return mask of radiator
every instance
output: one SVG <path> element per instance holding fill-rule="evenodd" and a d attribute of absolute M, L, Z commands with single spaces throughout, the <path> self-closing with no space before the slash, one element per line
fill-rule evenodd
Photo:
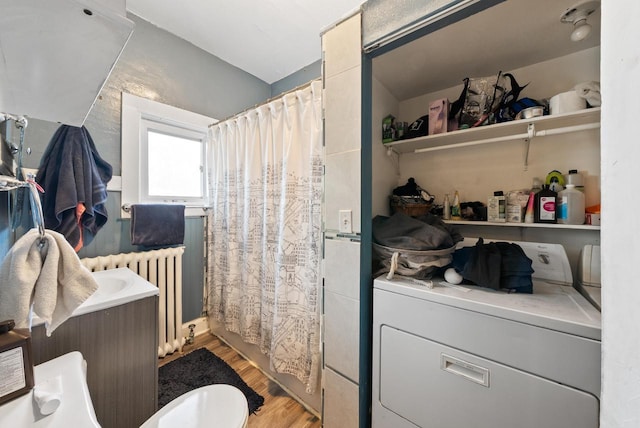
<path fill-rule="evenodd" d="M 159 288 L 159 335 L 158 356 L 161 357 L 182 349 L 185 340 L 182 334 L 182 255 L 185 247 L 174 247 L 140 252 L 125 253 L 81 259 L 82 264 L 92 271 L 97 271 L 118 268 L 127 267 L 145 279 Z"/>

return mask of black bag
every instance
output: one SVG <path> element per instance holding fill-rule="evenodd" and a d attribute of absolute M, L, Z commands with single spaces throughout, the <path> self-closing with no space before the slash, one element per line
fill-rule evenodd
<path fill-rule="evenodd" d="M 424 115 L 410 124 L 405 135 L 405 139 L 410 139 L 428 135 L 428 127 L 429 117 L 428 115 Z"/>
<path fill-rule="evenodd" d="M 484 245 L 483 239 L 479 238 L 475 246 L 471 247 L 464 247 L 456 251 L 453 256 L 452 266 L 460 273 L 464 279 L 470 281 L 479 286 L 486 287 L 496 290 L 503 289 L 520 293 L 533 294 L 533 286 L 531 274 L 535 271 L 531 268 L 532 262 L 525 254 L 521 247 L 517 244 L 505 242 L 492 242 Z"/>

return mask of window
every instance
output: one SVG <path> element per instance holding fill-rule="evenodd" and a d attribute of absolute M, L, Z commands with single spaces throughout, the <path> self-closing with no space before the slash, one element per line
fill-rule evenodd
<path fill-rule="evenodd" d="M 203 208 L 208 206 L 207 172 L 207 137 L 208 125 L 216 121 L 214 119 L 146 99 L 123 93 L 122 122 L 122 204 L 147 203 L 179 203 L 187 206 L 187 215 L 201 215 Z"/>

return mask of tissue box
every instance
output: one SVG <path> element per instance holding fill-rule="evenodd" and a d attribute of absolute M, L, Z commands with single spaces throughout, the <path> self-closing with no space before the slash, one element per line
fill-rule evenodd
<path fill-rule="evenodd" d="M 429 135 L 439 134 L 447 132 L 448 124 L 449 103 L 448 99 L 439 99 L 430 103 L 429 108 Z"/>
<path fill-rule="evenodd" d="M 0 382 L 0 405 L 20 396 L 28 393 L 34 387 L 33 362 L 31 351 L 31 339 L 28 330 L 18 329 L 14 329 L 0 335 L 0 373 L 4 374 Z"/>

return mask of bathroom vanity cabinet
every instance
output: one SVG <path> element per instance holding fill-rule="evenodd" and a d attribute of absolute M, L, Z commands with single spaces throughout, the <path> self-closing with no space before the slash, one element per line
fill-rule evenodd
<path fill-rule="evenodd" d="M 98 421 L 103 428 L 137 428 L 157 410 L 158 380 L 157 350 L 158 344 L 158 296 L 152 296 L 121 305 L 82 315 L 71 317 L 53 332 L 51 337 L 46 337 L 44 325 L 35 326 L 32 330 L 32 341 L 34 364 L 39 364 L 72 351 L 80 351 L 87 363 L 87 382 Z"/>

